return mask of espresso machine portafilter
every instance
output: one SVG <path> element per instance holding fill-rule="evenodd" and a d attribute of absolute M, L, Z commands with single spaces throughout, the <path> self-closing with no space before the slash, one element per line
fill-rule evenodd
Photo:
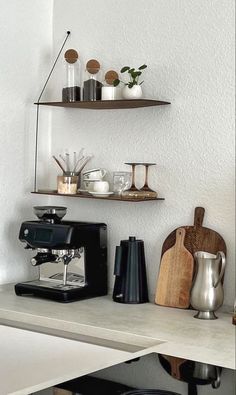
<path fill-rule="evenodd" d="M 39 266 L 39 279 L 16 284 L 15 291 L 17 295 L 29 295 L 47 298 L 63 302 L 68 302 L 85 298 L 104 295 L 107 293 L 107 264 L 106 260 L 107 254 L 106 227 L 105 223 L 95 223 L 72 221 L 62 221 L 63 216 L 66 214 L 66 207 L 48 206 L 34 207 L 34 211 L 40 221 L 26 221 L 22 223 L 19 235 L 20 242 L 26 243 L 25 249 L 36 250 L 36 254 L 31 260 L 32 266 Z"/>

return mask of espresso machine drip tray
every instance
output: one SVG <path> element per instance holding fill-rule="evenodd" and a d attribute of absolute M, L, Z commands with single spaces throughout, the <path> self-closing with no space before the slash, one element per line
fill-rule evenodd
<path fill-rule="evenodd" d="M 85 286 L 85 280 L 83 276 L 78 275 L 74 273 L 67 273 L 67 282 L 65 286 L 63 283 L 63 273 L 58 273 L 49 278 L 45 278 L 41 277 L 40 280 L 36 280 L 24 283 L 26 284 L 39 287 L 46 288 L 65 290 L 75 289 L 80 288 Z"/>
<path fill-rule="evenodd" d="M 96 296 L 88 292 L 87 286 L 69 285 L 70 284 L 63 285 L 63 283 L 55 283 L 50 281 L 36 280 L 35 281 L 31 281 L 23 283 L 19 283 L 15 285 L 15 291 L 17 295 L 22 296 L 28 296 L 32 297 L 32 296 L 49 299 L 64 303 L 71 302 L 81 299 L 94 296 Z"/>
<path fill-rule="evenodd" d="M 83 286 L 85 285 L 85 280 L 84 276 L 74 273 L 67 272 L 67 283 L 68 285 Z M 50 277 L 50 280 L 54 280 L 61 283 L 63 280 L 63 273 L 57 273 Z"/>

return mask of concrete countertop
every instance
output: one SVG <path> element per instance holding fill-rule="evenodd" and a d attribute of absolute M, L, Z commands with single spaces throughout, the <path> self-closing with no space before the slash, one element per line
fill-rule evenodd
<path fill-rule="evenodd" d="M 149 303 L 137 305 L 119 304 L 112 301 L 111 296 L 94 298 L 66 304 L 28 297 L 20 297 L 15 295 L 13 284 L 0 286 L 0 324 L 8 325 L 86 342 L 113 348 L 131 353 L 135 357 L 155 352 L 212 364 L 235 370 L 235 328 L 232 324 L 232 318 L 230 314 L 216 312 L 219 319 L 208 321 L 193 319 L 194 311 L 162 307 Z"/>

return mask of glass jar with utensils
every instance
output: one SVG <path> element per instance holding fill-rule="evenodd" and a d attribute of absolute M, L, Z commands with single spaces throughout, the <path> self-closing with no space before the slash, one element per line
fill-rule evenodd
<path fill-rule="evenodd" d="M 85 166 L 89 161 L 92 157 L 92 155 L 84 155 L 84 149 L 80 149 L 79 154 L 73 151 L 73 155 L 66 153 L 64 155 L 60 154 L 58 159 L 54 154 L 53 158 L 62 171 L 62 175 L 58 175 L 57 180 L 57 189 L 58 193 L 63 194 L 76 194 L 80 185 L 80 177 L 81 173 Z"/>
<path fill-rule="evenodd" d="M 61 176 L 57 176 L 57 192 L 61 194 L 76 194 L 77 192 L 78 187 L 79 177 L 76 173 L 70 172 L 66 172 Z"/>

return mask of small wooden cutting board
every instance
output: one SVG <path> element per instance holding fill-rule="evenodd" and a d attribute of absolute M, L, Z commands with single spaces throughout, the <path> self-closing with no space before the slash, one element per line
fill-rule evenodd
<path fill-rule="evenodd" d="M 163 255 L 160 263 L 160 267 L 155 298 L 155 303 L 164 306 L 180 308 L 188 308 L 190 304 L 190 293 L 192 282 L 194 266 L 194 259 L 191 253 L 184 246 L 185 233 L 186 233 L 184 228 L 178 228 L 176 231 L 176 240 L 174 246 L 166 251 Z"/>
<path fill-rule="evenodd" d="M 160 356 L 166 360 L 170 365 L 170 373 L 172 377 L 178 380 L 181 380 L 181 375 L 180 368 L 183 363 L 187 362 L 187 360 L 185 359 L 180 358 L 166 355 L 162 354 L 160 354 L 159 358 L 160 360 Z"/>

